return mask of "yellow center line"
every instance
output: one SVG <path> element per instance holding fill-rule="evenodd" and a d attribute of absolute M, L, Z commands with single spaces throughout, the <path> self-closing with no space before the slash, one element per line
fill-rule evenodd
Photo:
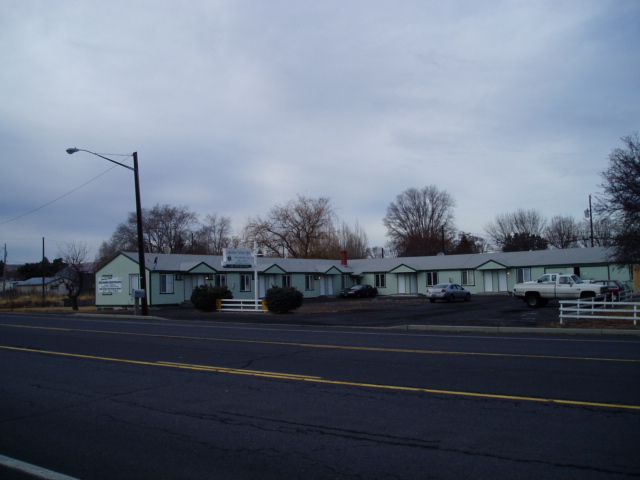
<path fill-rule="evenodd" d="M 307 348 L 342 350 L 400 353 L 435 355 L 450 355 L 473 356 L 500 357 L 563 360 L 593 361 L 631 363 L 640 363 L 640 359 L 625 359 L 590 357 L 560 356 L 500 353 L 454 351 L 436 350 L 390 348 L 382 347 L 366 347 L 288 342 L 218 338 L 214 337 L 201 337 L 153 334 L 100 330 L 34 326 L 9 324 L 0 324 L 1 326 L 17 328 L 43 330 L 106 334 L 187 340 L 255 344 L 302 347 Z"/>
<path fill-rule="evenodd" d="M 640 410 L 640 405 L 631 405 L 561 399 L 471 392 L 391 385 L 332 380 L 320 377 L 274 372 L 238 369 L 232 368 L 170 362 L 159 361 L 153 362 L 78 354 L 41 350 L 19 347 L 0 346 L 0 349 L 86 359 L 107 361 L 140 365 L 157 366 L 200 371 L 261 377 L 311 382 L 325 384 L 413 392 L 504 400 L 559 404 L 571 406 L 580 406 L 634 410 Z"/>

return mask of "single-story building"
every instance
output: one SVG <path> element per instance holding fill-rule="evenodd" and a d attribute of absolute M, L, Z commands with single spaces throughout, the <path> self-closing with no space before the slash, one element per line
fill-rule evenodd
<path fill-rule="evenodd" d="M 584 279 L 617 279 L 631 287 L 633 283 L 633 267 L 621 267 L 609 260 L 610 250 L 605 247 L 586 248 L 519 252 L 501 252 L 476 254 L 348 260 L 345 252 L 340 260 L 328 260 L 258 257 L 255 269 L 224 265 L 223 256 L 179 254 L 147 254 L 145 260 L 148 305 L 152 306 L 175 305 L 188 301 L 194 288 L 200 285 L 226 285 L 232 291 L 234 298 L 251 300 L 256 297 L 263 298 L 267 289 L 274 285 L 296 287 L 307 298 L 338 295 L 341 289 L 357 284 L 370 284 L 376 287 L 380 295 L 424 294 L 427 288 L 436 284 L 449 282 L 461 284 L 473 293 L 508 293 L 517 282 L 535 280 L 545 273 L 555 272 L 576 274 Z M 135 305 L 131 290 L 139 288 L 138 253 L 123 252 L 96 273 L 96 305 L 100 307 Z"/>
<path fill-rule="evenodd" d="M 40 294 L 42 293 L 43 285 L 44 283 L 45 293 L 49 294 L 60 294 L 64 295 L 68 294 L 68 290 L 65 284 L 61 278 L 56 276 L 57 277 L 36 277 L 23 281 L 15 283 L 13 287 L 14 291 L 19 295 Z"/>

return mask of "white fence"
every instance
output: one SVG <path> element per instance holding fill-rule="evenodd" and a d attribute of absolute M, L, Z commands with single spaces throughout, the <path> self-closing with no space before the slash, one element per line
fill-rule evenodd
<path fill-rule="evenodd" d="M 268 311 L 264 305 L 262 300 L 244 300 L 226 299 L 222 299 L 218 307 L 219 310 L 228 312 L 232 311 L 239 312 L 266 312 Z"/>
<path fill-rule="evenodd" d="M 626 291 L 620 298 L 624 301 L 598 301 L 594 298 L 589 299 L 569 300 L 560 301 L 560 308 L 559 321 L 562 325 L 565 319 L 597 319 L 620 320 L 628 320 L 633 322 L 633 325 L 637 325 L 640 318 L 640 290 Z"/>

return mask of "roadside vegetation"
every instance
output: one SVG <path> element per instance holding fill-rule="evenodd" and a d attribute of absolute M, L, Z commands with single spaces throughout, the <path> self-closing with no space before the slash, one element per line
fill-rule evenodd
<path fill-rule="evenodd" d="M 28 311 L 59 312 L 68 312 L 70 309 L 70 301 L 68 295 L 56 294 L 47 294 L 43 302 L 42 294 L 28 294 L 19 296 L 10 291 L 3 297 L 0 296 L 0 311 L 6 312 L 9 311 Z M 83 294 L 78 297 L 78 305 L 79 311 L 96 311 L 95 300 L 95 294 Z"/>

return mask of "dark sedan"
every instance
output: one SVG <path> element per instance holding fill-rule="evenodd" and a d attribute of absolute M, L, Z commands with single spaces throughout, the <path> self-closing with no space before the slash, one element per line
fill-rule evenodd
<path fill-rule="evenodd" d="M 343 289 L 340 294 L 341 297 L 346 298 L 352 298 L 375 297 L 378 293 L 376 288 L 370 285 L 356 285 L 349 288 Z"/>

